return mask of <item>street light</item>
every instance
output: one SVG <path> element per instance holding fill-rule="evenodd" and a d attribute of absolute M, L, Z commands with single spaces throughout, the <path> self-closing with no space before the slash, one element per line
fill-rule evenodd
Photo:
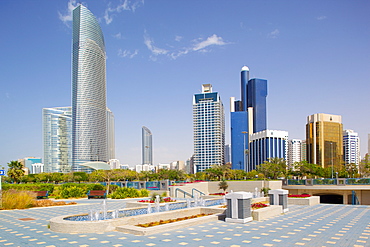
<path fill-rule="evenodd" d="M 333 169 L 334 171 L 333 162 L 333 148 L 332 144 L 333 144 L 331 141 L 330 145 L 331 143 L 330 147 L 331 145 L 331 161 L 332 169 L 331 174 L 332 172 L 331 176 L 333 180 Z"/>
<path fill-rule="evenodd" d="M 249 132 L 243 131 L 240 133 L 244 134 L 244 140 L 243 151 L 244 165 L 244 169 L 246 172 L 247 168 L 246 155 L 247 151 L 246 146 L 246 134 Z M 249 142 L 249 139 L 248 140 Z"/>

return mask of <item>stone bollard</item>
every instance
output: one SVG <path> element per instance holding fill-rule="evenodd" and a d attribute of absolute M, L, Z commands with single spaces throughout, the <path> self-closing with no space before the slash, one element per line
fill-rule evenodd
<path fill-rule="evenodd" d="M 276 190 L 269 190 L 268 193 L 269 197 L 270 205 L 281 205 L 283 208 L 283 213 L 288 212 L 288 190 L 278 189 L 274 189 Z"/>
<path fill-rule="evenodd" d="M 240 223 L 244 223 L 252 221 L 253 219 L 251 215 L 251 200 L 253 196 L 252 193 L 246 192 L 231 192 L 233 193 L 229 193 L 225 196 L 227 203 L 226 217 L 225 221 L 227 222 Z"/>

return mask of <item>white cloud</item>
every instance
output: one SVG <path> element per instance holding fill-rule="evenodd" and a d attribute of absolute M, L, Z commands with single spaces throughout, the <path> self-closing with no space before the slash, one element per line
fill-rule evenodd
<path fill-rule="evenodd" d="M 198 42 L 198 43 L 194 45 L 193 50 L 196 51 L 201 50 L 209 46 L 214 45 L 218 45 L 220 46 L 228 44 L 224 42 L 222 37 L 219 37 L 215 34 L 213 34 L 213 35 L 207 38 L 206 40 Z"/>
<path fill-rule="evenodd" d="M 66 24 L 71 21 L 72 21 L 73 16 L 72 16 L 73 14 L 72 13 L 73 9 L 77 7 L 77 5 L 76 0 L 71 0 L 68 2 L 68 6 L 67 13 L 66 15 L 61 14 L 58 10 L 59 19 L 65 23 Z"/>
<path fill-rule="evenodd" d="M 268 36 L 271 38 L 277 38 L 277 37 L 280 33 L 281 32 L 277 29 L 275 29 L 275 30 L 269 33 Z"/>
<path fill-rule="evenodd" d="M 175 41 L 179 42 L 180 41 L 184 38 L 181 36 L 175 36 Z"/>
<path fill-rule="evenodd" d="M 126 57 L 130 58 L 130 59 L 134 57 L 138 54 L 138 50 L 136 50 L 133 52 L 126 50 L 119 49 L 118 52 L 118 56 L 121 57 Z"/>
<path fill-rule="evenodd" d="M 122 39 L 122 35 L 120 31 L 119 33 L 118 33 L 112 36 L 115 38 L 118 39 Z"/>
<path fill-rule="evenodd" d="M 327 19 L 327 16 L 320 16 L 316 17 L 316 20 L 321 21 Z"/>
<path fill-rule="evenodd" d="M 110 24 L 113 20 L 114 13 L 119 13 L 123 11 L 130 11 L 135 12 L 135 10 L 139 7 L 144 4 L 144 0 L 124 0 L 123 4 L 122 2 L 118 5 L 115 7 L 111 7 L 109 6 L 105 11 L 104 18 L 106 22 L 106 24 Z"/>
<path fill-rule="evenodd" d="M 156 56 L 159 55 L 164 55 L 168 53 L 168 50 L 156 47 L 152 44 L 154 43 L 153 41 L 146 33 L 144 36 L 144 43 L 147 47 L 152 53 L 152 54 Z"/>

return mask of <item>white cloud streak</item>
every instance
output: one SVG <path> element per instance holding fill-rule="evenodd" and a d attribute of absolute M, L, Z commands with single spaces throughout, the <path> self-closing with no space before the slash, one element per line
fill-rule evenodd
<path fill-rule="evenodd" d="M 64 15 L 58 11 L 58 15 L 60 20 L 64 22 L 64 24 L 68 25 L 68 22 L 72 21 L 73 15 L 72 10 L 77 7 L 77 5 L 76 0 L 70 0 L 68 3 L 67 12 L 68 13 Z"/>
<path fill-rule="evenodd" d="M 152 53 L 152 54 L 156 56 L 159 55 L 164 55 L 168 53 L 168 50 L 160 48 L 157 47 L 153 45 L 154 43 L 152 39 L 146 34 L 144 36 L 144 43 L 147 47 Z"/>
<path fill-rule="evenodd" d="M 321 21 L 327 19 L 327 16 L 320 16 L 315 18 L 317 19 L 315 20 Z"/>
<path fill-rule="evenodd" d="M 104 17 L 106 24 L 110 24 L 113 20 L 113 17 L 115 13 L 119 13 L 123 11 L 130 11 L 135 12 L 135 10 L 144 4 L 144 0 L 124 0 L 123 4 L 122 2 L 118 5 L 115 7 L 111 7 L 109 6 L 105 11 Z"/>
<path fill-rule="evenodd" d="M 131 59 L 135 57 L 138 53 L 138 50 L 136 50 L 133 52 L 126 50 L 119 49 L 118 52 L 118 56 L 123 58 L 127 57 Z"/>
<path fill-rule="evenodd" d="M 268 37 L 273 38 L 277 38 L 279 36 L 280 32 L 278 29 L 275 29 L 275 30 L 269 33 L 268 36 Z"/>

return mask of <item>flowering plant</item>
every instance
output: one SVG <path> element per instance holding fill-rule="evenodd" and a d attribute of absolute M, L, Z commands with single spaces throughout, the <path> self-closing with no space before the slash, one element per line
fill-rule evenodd
<path fill-rule="evenodd" d="M 263 208 L 269 206 L 263 203 L 253 203 L 251 206 L 253 210 Z"/>
<path fill-rule="evenodd" d="M 288 197 L 293 198 L 307 198 L 312 196 L 308 194 L 306 194 L 294 195 L 290 194 L 289 193 Z"/>
<path fill-rule="evenodd" d="M 164 198 L 160 201 L 163 202 L 176 202 L 176 200 L 169 198 L 171 197 L 168 197 Z M 153 200 L 140 200 L 137 202 L 148 203 L 155 203 L 155 201 Z"/>
<path fill-rule="evenodd" d="M 224 193 L 212 193 L 208 195 L 217 195 L 222 196 L 227 194 L 228 192 Z"/>

